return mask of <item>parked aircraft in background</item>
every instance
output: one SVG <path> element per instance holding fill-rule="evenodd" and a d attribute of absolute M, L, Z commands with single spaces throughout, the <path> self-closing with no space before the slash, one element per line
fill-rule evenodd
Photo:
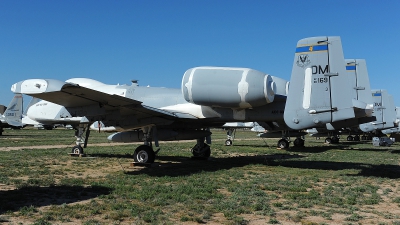
<path fill-rule="evenodd" d="M 2 135 L 4 127 L 5 128 L 22 128 L 23 126 L 21 119 L 22 118 L 23 104 L 23 99 L 21 94 L 15 94 L 12 100 L 2 115 L 0 113 L 0 135 Z"/>
<path fill-rule="evenodd" d="M 230 146 L 232 145 L 235 138 L 236 130 L 237 129 L 243 128 L 252 129 L 255 125 L 255 123 L 253 122 L 228 122 L 221 126 L 226 130 L 227 130 L 227 141 L 226 139 L 225 144 L 226 146 Z"/>
<path fill-rule="evenodd" d="M 359 127 L 363 132 L 368 133 L 372 132 L 376 135 L 381 136 L 382 132 L 380 131 L 386 130 L 386 133 L 389 133 L 390 129 L 397 129 L 400 121 L 397 116 L 396 108 L 394 104 L 393 96 L 388 94 L 387 90 L 381 89 L 372 90 L 372 95 L 374 103 L 374 110 L 373 114 L 376 118 L 376 120 L 371 122 L 360 124 Z"/>
<path fill-rule="evenodd" d="M 382 130 L 381 132 L 384 134 L 392 134 L 399 133 L 400 131 L 400 122 L 399 124 L 400 118 L 400 107 L 395 107 L 396 115 L 396 124 L 398 125 L 393 128 L 390 128 Z"/>
<path fill-rule="evenodd" d="M 29 95 L 46 100 L 47 104 L 36 104 L 35 109 L 28 110 L 28 116 L 38 121 L 54 121 L 62 119 L 79 123 L 77 135 L 78 139 L 86 128 L 95 121 L 102 121 L 105 126 L 115 126 L 125 130 L 109 136 L 107 139 L 118 142 L 145 142 L 134 151 L 134 161 L 139 162 L 153 162 L 155 158 L 153 143 L 159 148 L 158 140 L 174 140 L 197 139 L 197 143 L 192 149 L 193 156 L 206 158 L 210 156 L 211 133 L 209 127 L 222 127 L 225 123 L 234 121 L 239 122 L 257 121 L 263 123 L 274 131 L 284 131 L 290 128 L 297 130 L 319 126 L 343 120 L 362 117 L 368 115 L 354 112 L 367 110 L 355 104 L 350 95 L 351 89 L 344 68 L 344 61 L 340 37 L 314 37 L 300 40 L 297 45 L 291 79 L 290 91 L 288 81 L 253 69 L 229 67 L 195 67 L 184 72 L 181 89 L 141 87 L 134 83 L 130 86 L 124 85 L 107 85 L 91 79 L 77 78 L 64 81 L 49 79 L 35 79 L 25 80 L 12 85 L 12 91 Z M 83 152 L 79 144 L 73 148 Z"/>

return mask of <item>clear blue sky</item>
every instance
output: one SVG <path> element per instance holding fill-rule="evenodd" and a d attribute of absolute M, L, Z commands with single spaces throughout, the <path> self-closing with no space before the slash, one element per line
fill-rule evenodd
<path fill-rule="evenodd" d="M 75 77 L 83 77 L 92 78 L 108 84 L 129 84 L 131 79 L 137 79 L 142 86 L 157 86 L 180 88 L 182 75 L 189 68 L 199 66 L 219 66 L 248 67 L 289 80 L 297 41 L 303 38 L 315 36 L 341 36 L 346 58 L 366 58 L 372 89 L 387 89 L 394 97 L 396 105 L 400 107 L 400 1 L 330 0 L 277 0 L 273 1 L 245 0 L 157 0 L 108 0 L 70 0 L 66 1 L 52 0 L 6 0 L 0 2 L 0 104 L 8 105 L 13 95 L 10 89 L 11 85 L 22 80 L 34 78 L 50 78 L 64 80 Z M 31 99 L 26 95 L 25 102 Z"/>

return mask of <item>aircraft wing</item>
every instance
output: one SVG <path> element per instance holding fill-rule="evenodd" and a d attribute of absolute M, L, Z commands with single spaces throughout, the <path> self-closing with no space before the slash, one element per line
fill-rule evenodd
<path fill-rule="evenodd" d="M 28 80 L 22 81 L 12 85 L 11 90 L 16 93 L 20 93 L 28 95 L 61 105 L 65 107 L 81 107 L 98 104 L 100 107 L 104 107 L 106 110 L 123 109 L 127 114 L 131 114 L 141 118 L 146 117 L 158 116 L 177 117 L 184 117 L 171 112 L 146 106 L 141 104 L 143 102 L 113 94 L 109 94 L 77 85 L 79 84 L 69 83 L 52 79 L 30 79 Z"/>
<path fill-rule="evenodd" d="M 126 98 L 116 95 L 112 95 L 97 91 L 87 88 L 79 86 L 78 84 L 68 83 L 62 81 L 51 79 L 31 79 L 23 81 L 17 83 L 12 86 L 11 90 L 16 93 L 20 93 L 30 95 L 30 96 L 49 101 L 67 107 L 75 107 L 91 105 L 96 103 L 106 105 L 112 106 L 131 105 L 140 105 L 141 102 Z"/>

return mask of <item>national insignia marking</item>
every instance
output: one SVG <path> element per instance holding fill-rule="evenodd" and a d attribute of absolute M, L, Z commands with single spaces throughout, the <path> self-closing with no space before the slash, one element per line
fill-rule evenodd
<path fill-rule="evenodd" d="M 296 62 L 297 66 L 304 68 L 305 67 L 310 64 L 311 60 L 310 62 L 309 57 L 307 54 L 302 54 L 298 56 L 298 60 Z"/>

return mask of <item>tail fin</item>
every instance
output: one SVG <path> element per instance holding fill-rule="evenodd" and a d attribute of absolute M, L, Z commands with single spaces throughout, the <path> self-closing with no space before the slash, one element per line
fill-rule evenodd
<path fill-rule="evenodd" d="M 360 129 L 365 132 L 370 132 L 375 130 L 379 130 L 391 128 L 396 126 L 397 118 L 396 112 L 396 108 L 394 105 L 393 96 L 389 95 L 387 91 L 382 89 L 372 90 L 372 96 L 374 104 L 374 110 L 373 114 L 376 118 L 376 121 L 359 125 Z"/>
<path fill-rule="evenodd" d="M 373 100 L 371 95 L 371 91 L 369 78 L 365 59 L 346 59 L 346 70 L 348 75 L 351 79 L 352 85 L 353 106 L 355 106 L 356 117 L 372 117 L 373 107 Z"/>
<path fill-rule="evenodd" d="M 23 103 L 23 101 L 22 94 L 15 94 L 13 100 L 12 100 L 4 113 L 4 118 L 7 123 L 12 126 L 18 126 L 16 127 L 23 126 L 21 119 L 22 119 Z"/>
<path fill-rule="evenodd" d="M 357 100 L 373 105 L 373 100 L 371 95 L 371 91 L 369 78 L 366 63 L 367 62 L 363 59 L 346 59 L 346 70 L 349 75 L 354 77 L 353 84 L 352 82 L 353 88 L 353 97 L 354 95 Z"/>
<path fill-rule="evenodd" d="M 300 40 L 297 44 L 290 83 L 289 91 L 285 106 L 284 119 L 286 123 L 290 128 L 298 130 L 300 129 L 325 126 L 325 124 L 355 117 L 352 99 L 352 88 L 345 70 L 345 64 L 341 41 L 340 37 L 314 37 Z"/>

